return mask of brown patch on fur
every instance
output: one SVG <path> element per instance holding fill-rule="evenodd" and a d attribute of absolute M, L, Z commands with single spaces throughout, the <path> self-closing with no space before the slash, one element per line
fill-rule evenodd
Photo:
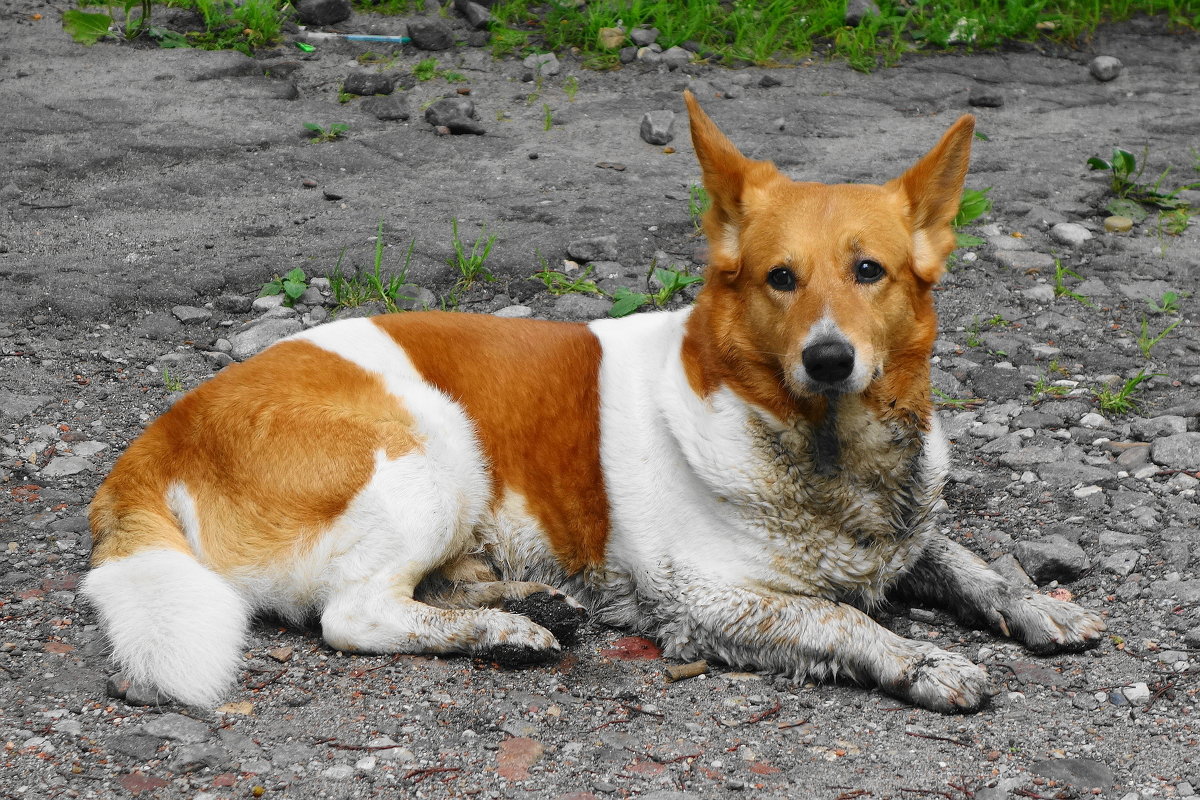
<path fill-rule="evenodd" d="M 771 163 L 746 159 L 703 111 L 689 92 L 685 92 L 694 146 L 713 205 L 704 221 L 712 255 L 706 283 L 687 325 L 682 356 L 691 387 L 704 397 L 723 385 L 784 421 L 817 421 L 825 415 L 826 400 L 800 382 L 803 347 L 813 325 L 828 316 L 855 348 L 856 357 L 883 375 L 868 386 L 863 399 L 880 417 L 924 428 L 932 411 L 927 364 L 937 330 L 931 291 L 955 242 L 950 222 L 956 212 L 969 156 L 973 118 L 965 115 L 942 138 L 938 145 L 901 177 L 883 186 L 798 183 L 783 176 Z M 882 263 L 887 275 L 876 283 L 857 283 L 854 268 L 863 259 Z M 778 266 L 792 270 L 797 285 L 793 292 L 770 288 L 767 275 Z"/>
<path fill-rule="evenodd" d="M 475 424 L 491 468 L 494 504 L 500 504 L 508 491 L 520 494 L 547 534 L 554 554 L 570 573 L 604 561 L 609 524 L 608 505 L 600 459 L 599 378 L 601 347 L 586 325 L 528 320 L 506 320 L 484 315 L 428 312 L 378 317 L 373 321 L 403 348 L 423 377 L 462 405 Z"/>
<path fill-rule="evenodd" d="M 193 499 L 199 520 L 204 560 L 219 572 L 269 562 L 295 547 L 304 546 L 325 531 L 372 476 L 375 453 L 382 449 L 390 460 L 423 446 L 412 416 L 375 375 L 312 344 L 298 341 L 277 344 L 245 364 L 231 366 L 181 399 L 128 448 L 97 493 L 90 512 L 95 539 L 93 565 L 155 546 L 192 552 L 164 496 L 172 484 L 182 483 Z"/>

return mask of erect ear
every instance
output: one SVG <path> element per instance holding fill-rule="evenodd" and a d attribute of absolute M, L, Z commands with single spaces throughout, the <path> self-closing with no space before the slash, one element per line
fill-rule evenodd
<path fill-rule="evenodd" d="M 746 158 L 720 130 L 708 115 L 703 111 L 692 92 L 685 90 L 683 94 L 688 109 L 692 141 L 702 172 L 703 184 L 712 203 L 704 218 L 704 229 L 709 244 L 710 264 L 723 272 L 736 275 L 740 265 L 739 244 L 744 214 L 743 204 L 748 190 L 779 175 L 771 162 L 758 161 Z"/>
<path fill-rule="evenodd" d="M 901 193 L 908 206 L 914 230 L 914 269 L 919 278 L 934 283 L 942 276 L 946 259 L 955 246 L 955 238 L 951 223 L 959 210 L 965 177 L 968 169 L 975 118 L 968 114 L 959 118 L 942 137 L 938 144 L 903 175 L 889 183 L 888 187 Z"/>

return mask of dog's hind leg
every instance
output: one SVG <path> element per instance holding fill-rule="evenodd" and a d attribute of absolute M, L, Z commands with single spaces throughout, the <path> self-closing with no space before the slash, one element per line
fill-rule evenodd
<path fill-rule="evenodd" d="M 950 610 L 968 624 L 985 626 L 1019 641 L 1036 654 L 1087 648 L 1097 643 L 1106 628 L 1100 614 L 1072 603 L 1062 601 L 1013 585 L 960 545 L 942 536 L 933 536 L 914 567 L 904 575 L 897 587 L 899 596 Z"/>

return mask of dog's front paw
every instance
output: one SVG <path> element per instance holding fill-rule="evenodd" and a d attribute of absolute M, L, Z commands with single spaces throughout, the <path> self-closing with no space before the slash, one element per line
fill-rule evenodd
<path fill-rule="evenodd" d="M 903 678 L 881 687 L 890 693 L 921 707 L 945 713 L 974 711 L 983 706 L 996 692 L 985 670 L 965 657 L 931 646 L 921 648 L 905 667 Z"/>
<path fill-rule="evenodd" d="M 578 628 L 587 620 L 587 613 L 582 605 L 569 596 L 555 589 L 536 592 L 518 600 L 507 600 L 503 606 L 506 611 L 528 617 L 539 625 L 547 629 L 561 642 L 570 643 L 574 641 Z"/>
<path fill-rule="evenodd" d="M 1098 613 L 1074 604 L 1036 593 L 1029 593 L 998 610 L 1000 617 L 998 625 L 1003 633 L 1019 641 L 1032 652 L 1042 654 L 1086 649 L 1098 643 L 1107 627 Z"/>

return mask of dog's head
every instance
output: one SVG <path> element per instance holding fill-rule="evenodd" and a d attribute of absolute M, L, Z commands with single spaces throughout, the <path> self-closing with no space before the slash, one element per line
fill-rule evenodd
<path fill-rule="evenodd" d="M 951 223 L 958 210 L 970 152 L 974 118 L 964 115 L 946 132 L 939 143 L 903 175 L 882 185 L 800 183 L 783 176 L 772 163 L 745 158 L 702 110 L 690 92 L 685 92 L 693 142 L 711 204 L 703 222 L 711 256 L 707 280 L 690 324 L 705 327 L 707 345 L 691 341 L 689 375 L 700 391 L 713 382 L 725 383 L 782 417 L 822 412 L 829 396 L 860 393 L 887 414 L 898 413 L 926 422 L 929 411 L 928 362 L 936 327 L 931 290 L 943 273 L 945 261 L 956 243 Z"/>

